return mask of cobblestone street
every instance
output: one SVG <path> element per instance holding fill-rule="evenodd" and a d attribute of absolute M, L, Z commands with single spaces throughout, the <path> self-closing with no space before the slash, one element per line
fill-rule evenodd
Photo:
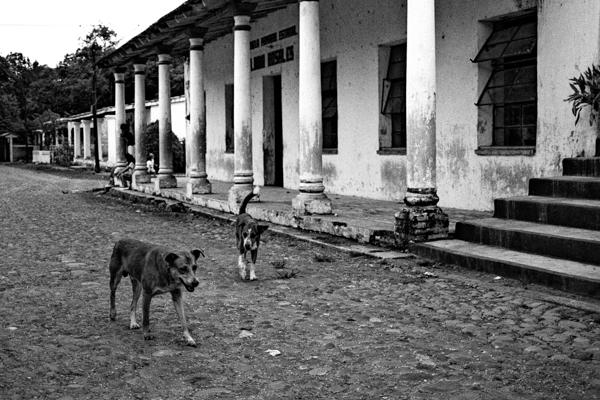
<path fill-rule="evenodd" d="M 600 314 L 546 300 L 553 295 L 568 300 L 566 293 L 525 287 L 518 282 L 412 258 L 383 261 L 301 241 L 267 231 L 260 249 L 256 282 L 241 282 L 237 274 L 234 228 L 226 222 L 134 204 L 89 190 L 103 187 L 107 177 L 84 172 L 40 170 L 0 165 L 0 398 L 7 399 L 370 399 L 600 399 Z M 151 326 L 156 339 L 144 342 L 141 331 L 128 329 L 131 286 L 126 277 L 117 290 L 117 320 L 109 321 L 108 262 L 115 240 L 127 237 L 183 249 L 202 248 L 207 257 L 200 261 L 198 290 L 184 295 L 185 309 L 198 348 L 186 347 L 169 294 L 155 297 L 151 306 Z"/>

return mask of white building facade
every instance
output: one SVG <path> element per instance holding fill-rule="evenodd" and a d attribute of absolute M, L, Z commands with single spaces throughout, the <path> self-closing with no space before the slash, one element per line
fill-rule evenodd
<path fill-rule="evenodd" d="M 433 159 L 432 172 L 440 207 L 491 210 L 494 198 L 526 194 L 529 177 L 560 175 L 562 158 L 594 154 L 596 130 L 583 122 L 575 126 L 570 104 L 564 101 L 570 93 L 569 80 L 599 60 L 600 41 L 600 3 L 596 0 L 437 0 L 431 21 L 417 21 L 431 29 L 435 44 L 430 50 L 435 60 L 433 89 L 435 109 L 432 118 L 433 148 L 428 153 Z M 406 90 L 408 64 L 415 61 L 407 56 L 407 16 L 428 18 L 407 10 L 407 0 L 325 0 L 303 2 L 317 3 L 320 38 L 322 135 L 322 180 L 326 192 L 402 202 L 408 190 L 407 177 L 409 161 L 411 137 Z M 297 190 L 301 184 L 300 117 L 300 6 L 292 1 L 249 21 L 250 65 L 251 164 L 254 184 L 282 186 Z M 217 35 L 203 44 L 203 80 L 205 101 L 206 171 L 209 180 L 234 181 L 235 166 L 234 101 L 234 30 L 227 34 Z M 185 100 L 181 98 L 172 101 L 171 120 L 172 130 L 183 140 L 187 133 Z M 158 106 L 149 102 L 148 122 L 157 120 Z M 108 138 L 108 160 L 114 160 L 115 138 Z M 116 125 L 109 120 L 107 132 L 116 135 Z M 110 62 L 128 64 L 129 60 L 115 56 Z M 128 44 L 116 51 L 125 54 Z M 190 6 L 203 8 L 190 0 Z M 196 27 L 204 22 L 199 16 Z M 210 20 L 205 27 L 211 32 Z"/>

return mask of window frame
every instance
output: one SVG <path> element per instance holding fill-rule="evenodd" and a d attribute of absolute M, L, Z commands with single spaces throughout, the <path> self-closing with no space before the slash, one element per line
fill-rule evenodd
<path fill-rule="evenodd" d="M 338 141 L 339 116 L 338 111 L 338 100 L 337 69 L 337 59 L 321 62 L 321 90 L 322 112 L 322 152 L 325 154 L 337 154 L 339 142 Z M 324 84 L 325 78 L 329 78 L 334 84 L 326 88 Z M 326 111 L 331 109 L 334 109 L 333 115 L 326 117 Z M 332 72 L 330 75 L 325 75 L 324 73 L 329 66 Z M 326 131 L 326 126 L 331 126 L 333 127 L 331 131 Z M 326 99 L 331 99 L 327 104 L 326 103 Z M 331 143 L 327 142 L 331 139 Z M 333 146 L 329 144 L 335 144 Z"/>
<path fill-rule="evenodd" d="M 491 143 L 490 148 L 535 147 L 537 140 L 537 87 L 538 83 L 537 74 L 537 20 L 535 12 L 529 12 L 517 17 L 501 19 L 495 22 L 492 31 L 472 63 L 488 62 L 491 66 L 491 73 L 484 86 L 475 104 L 481 111 L 485 107 L 491 107 L 488 119 L 491 123 Z M 492 46 L 499 44 L 504 46 L 498 57 L 489 57 L 489 46 L 497 32 L 513 29 L 510 38 L 493 43 Z M 520 107 L 520 124 L 507 124 L 506 114 L 502 116 L 502 121 L 498 120 L 499 109 L 505 110 L 516 107 Z M 527 89 L 525 98 L 495 100 L 494 97 L 500 89 L 504 98 L 511 89 L 520 87 Z M 504 56 L 506 51 L 515 40 L 520 41 L 529 40 L 529 46 L 522 54 Z M 505 74 L 507 70 L 513 72 L 513 79 L 507 83 L 499 84 L 493 80 L 500 74 Z M 524 26 L 531 30 L 532 23 L 535 34 L 514 39 Z M 527 68 L 533 70 L 533 80 L 519 81 L 519 75 L 521 71 L 526 71 L 522 77 L 526 77 Z M 523 110 L 527 107 L 532 107 L 534 114 L 529 116 L 534 122 L 525 122 L 527 116 Z M 510 130 L 519 129 L 519 135 L 511 135 Z M 526 132 L 533 129 L 533 140 Z M 486 94 L 489 100 L 484 100 Z M 502 134 L 496 133 L 502 129 Z"/>
<path fill-rule="evenodd" d="M 406 149 L 406 75 L 407 54 L 406 42 L 385 46 L 389 48 L 389 54 L 385 71 L 385 76 L 382 80 L 382 84 L 380 112 L 388 121 L 390 138 L 389 146 L 383 146 L 380 144 L 379 154 L 391 154 L 401 152 Z M 399 99 L 400 107 L 400 111 L 388 111 L 390 103 L 394 99 Z M 398 76 L 391 76 L 396 64 L 403 64 L 402 74 Z M 400 60 L 396 57 L 399 55 L 394 53 L 396 48 L 400 55 Z M 401 96 L 392 96 L 397 90 Z M 400 89 L 395 89 L 398 84 Z"/>
<path fill-rule="evenodd" d="M 225 153 L 235 153 L 235 143 L 234 120 L 234 88 L 232 83 L 226 83 L 224 91 L 225 101 Z"/>

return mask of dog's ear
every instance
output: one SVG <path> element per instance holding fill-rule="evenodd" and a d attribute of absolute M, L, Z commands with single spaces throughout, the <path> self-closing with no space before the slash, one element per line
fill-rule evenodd
<path fill-rule="evenodd" d="M 173 266 L 174 261 L 179 257 L 177 254 L 173 253 L 168 253 L 164 258 L 164 259 L 167 263 L 169 266 Z"/>
<path fill-rule="evenodd" d="M 265 225 L 259 224 L 257 228 L 259 233 L 260 234 L 264 233 L 268 228 L 268 225 Z"/>
<path fill-rule="evenodd" d="M 191 253 L 194 257 L 195 262 L 202 254 L 202 257 L 206 257 L 205 256 L 204 252 L 200 249 L 195 249 L 191 251 Z"/>

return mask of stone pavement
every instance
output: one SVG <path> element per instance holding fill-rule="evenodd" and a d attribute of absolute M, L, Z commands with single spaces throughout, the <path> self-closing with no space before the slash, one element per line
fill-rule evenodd
<path fill-rule="evenodd" d="M 0 391 L 2 398 L 89 399 L 421 399 L 437 400 L 600 399 L 600 308 L 596 302 L 581 308 L 574 297 L 550 290 L 543 292 L 508 279 L 428 262 L 416 257 L 381 260 L 267 232 L 260 250 L 257 282 L 241 282 L 237 276 L 233 226 L 228 222 L 186 213 L 164 212 L 145 204 L 134 204 L 97 192 L 85 191 L 105 184 L 93 175 L 25 170 L 0 165 Z M 108 319 L 108 258 L 115 239 L 128 236 L 173 247 L 202 247 L 206 253 L 199 272 L 201 283 L 195 293 L 186 293 L 185 308 L 198 348 L 186 348 L 169 296 L 158 296 L 151 304 L 151 326 L 157 339 L 144 342 L 141 332 L 128 330 L 129 284 L 125 279 L 117 292 L 117 321 Z"/>
<path fill-rule="evenodd" d="M 295 190 L 270 186 L 261 186 L 260 202 L 252 202 L 248 207 L 248 212 L 254 217 L 261 220 L 281 225 L 353 239 L 361 243 L 368 243 L 376 245 L 394 246 L 394 215 L 400 208 L 400 202 L 378 200 L 333 194 L 328 194 L 333 204 L 333 215 L 313 216 L 299 216 L 294 213 L 291 206 L 292 199 L 299 193 Z M 182 175 L 177 175 L 178 188 L 155 190 L 154 183 L 137 185 L 136 189 L 144 193 L 162 196 L 171 199 L 228 213 L 232 213 L 228 200 L 228 191 L 233 183 L 218 181 L 211 181 L 213 193 L 209 194 L 198 194 L 189 199 L 186 195 L 186 177 Z M 465 219 L 490 217 L 493 213 L 487 212 L 453 209 L 444 208 L 444 212 L 448 213 L 450 220 L 450 232 L 454 231 L 456 221 Z"/>

